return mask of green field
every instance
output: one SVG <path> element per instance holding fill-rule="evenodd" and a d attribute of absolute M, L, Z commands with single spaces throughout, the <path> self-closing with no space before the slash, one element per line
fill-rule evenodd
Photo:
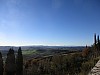
<path fill-rule="evenodd" d="M 37 53 L 37 51 L 35 50 L 23 50 L 22 53 L 24 55 L 29 55 Z"/>

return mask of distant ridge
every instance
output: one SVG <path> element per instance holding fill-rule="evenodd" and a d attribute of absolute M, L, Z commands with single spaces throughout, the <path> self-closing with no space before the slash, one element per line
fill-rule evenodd
<path fill-rule="evenodd" d="M 54 49 L 59 49 L 57 48 L 61 49 L 60 48 L 72 49 L 76 48 L 74 49 L 82 49 L 86 47 L 84 46 L 48 46 L 40 45 L 36 45 L 34 46 L 0 46 L 0 50 L 9 50 L 11 48 L 15 49 L 13 50 L 18 50 L 18 47 L 21 47 L 23 49 L 21 50 L 26 50 L 31 49 L 29 50 L 34 49 L 49 49 L 47 48 Z"/>

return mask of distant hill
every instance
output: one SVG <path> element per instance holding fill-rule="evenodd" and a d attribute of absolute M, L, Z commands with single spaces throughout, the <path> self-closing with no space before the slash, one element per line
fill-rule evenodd
<path fill-rule="evenodd" d="M 19 49 L 17 48 L 19 47 L 9 46 L 0 46 L 0 50 L 10 50 L 8 49 L 13 48 L 15 50 Z"/>
<path fill-rule="evenodd" d="M 56 50 L 58 50 L 56 49 L 61 50 L 83 50 L 81 49 L 85 48 L 85 46 L 21 46 L 22 50 L 31 50 L 35 49 L 36 50 L 40 49 L 43 50 L 41 49 L 46 50 L 53 50 L 51 49 Z M 18 47 L 14 46 L 0 46 L 0 50 L 10 50 L 8 49 L 13 48 L 14 50 L 18 50 Z"/>

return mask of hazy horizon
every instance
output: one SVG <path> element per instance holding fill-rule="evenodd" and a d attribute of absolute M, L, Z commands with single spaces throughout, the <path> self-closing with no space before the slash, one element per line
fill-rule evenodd
<path fill-rule="evenodd" d="M 88 44 L 84 45 L 63 45 L 51 44 L 19 44 L 21 45 L 17 44 L 14 44 L 14 45 L 10 43 L 10 45 L 6 44 L 8 43 L 4 44 L 1 44 L 0 42 L 0 46 L 85 46 Z M 93 45 L 91 44 L 89 45 L 87 46 L 89 46 Z"/>

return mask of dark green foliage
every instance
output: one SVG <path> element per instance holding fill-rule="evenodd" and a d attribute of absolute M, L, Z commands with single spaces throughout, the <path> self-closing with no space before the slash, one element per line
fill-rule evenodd
<path fill-rule="evenodd" d="M 16 60 L 16 68 L 17 70 L 16 75 L 23 75 L 23 59 L 21 47 L 19 47 L 18 52 L 18 54 Z"/>
<path fill-rule="evenodd" d="M 94 35 L 94 46 L 96 46 L 96 41 L 97 43 L 96 36 L 96 32 Z"/>
<path fill-rule="evenodd" d="M 6 75 L 15 75 L 16 69 L 15 59 L 14 50 L 13 49 L 9 49 L 9 52 L 8 52 L 5 64 L 5 69 Z"/>
<path fill-rule="evenodd" d="M 3 65 L 3 61 L 1 51 L 0 53 L 0 75 L 3 75 L 3 70 L 4 72 Z"/>
<path fill-rule="evenodd" d="M 99 34 L 96 39 L 96 33 L 94 36 L 94 41 L 95 39 L 94 43 L 93 48 L 94 46 L 94 57 L 98 57 L 100 54 L 100 45 Z"/>
<path fill-rule="evenodd" d="M 97 40 L 98 42 L 97 43 L 98 55 L 100 55 L 100 45 L 99 34 Z"/>
<path fill-rule="evenodd" d="M 5 65 L 3 65 L 3 61 L 1 51 L 0 54 L 0 75 L 23 75 L 23 59 L 21 47 L 19 47 L 18 52 L 18 54 L 16 58 L 16 63 L 15 60 L 15 56 L 13 48 L 10 48 L 7 54 L 7 59 L 6 57 Z"/>

